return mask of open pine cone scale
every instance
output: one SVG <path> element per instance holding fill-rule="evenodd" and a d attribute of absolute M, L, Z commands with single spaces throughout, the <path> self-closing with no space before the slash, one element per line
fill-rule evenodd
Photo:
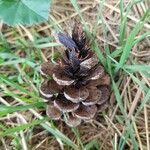
<path fill-rule="evenodd" d="M 75 23 L 72 33 L 72 37 L 68 36 L 63 33 L 58 33 L 56 39 L 66 47 L 66 49 L 62 57 L 58 62 L 57 65 L 53 64 L 50 62 L 46 62 L 41 65 L 41 74 L 46 77 L 45 81 L 41 84 L 40 93 L 44 98 L 49 100 L 47 108 L 47 115 L 55 120 L 59 120 L 59 119 L 63 120 L 70 126 L 78 126 L 82 121 L 89 122 L 95 117 L 96 113 L 100 111 L 103 107 L 107 105 L 109 99 L 110 93 L 110 79 L 108 74 L 104 70 L 103 66 L 99 62 L 96 56 L 93 51 L 91 51 L 87 43 L 88 42 L 82 29 L 82 27 L 79 23 Z M 48 78 L 50 75 L 52 78 L 50 81 Z"/>

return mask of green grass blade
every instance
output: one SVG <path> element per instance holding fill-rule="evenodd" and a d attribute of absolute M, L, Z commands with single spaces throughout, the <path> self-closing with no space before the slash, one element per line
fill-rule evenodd
<path fill-rule="evenodd" d="M 127 123 L 127 127 L 129 134 L 131 138 L 131 140 L 134 150 L 138 150 L 139 149 L 138 144 L 135 138 L 135 133 L 132 131 L 134 131 L 133 128 L 133 123 L 130 123 L 128 120 Z"/>
<path fill-rule="evenodd" d="M 47 118 L 43 118 L 45 119 L 37 120 L 32 121 L 32 123 L 24 124 L 21 125 L 13 128 L 9 128 L 4 131 L 5 132 L 0 131 L 0 137 L 9 136 L 7 135 L 12 136 L 10 135 L 23 130 L 34 126 L 37 125 L 38 125 L 42 123 L 47 121 Z"/>
<path fill-rule="evenodd" d="M 123 67 L 129 71 L 134 72 L 145 72 L 150 73 L 150 66 L 148 65 L 126 65 Z"/>
<path fill-rule="evenodd" d="M 137 3 L 138 3 L 142 0 L 134 0 L 130 1 L 130 2 L 126 8 L 125 10 L 124 5 L 124 1 L 122 0 L 120 0 L 120 19 L 119 34 L 119 45 L 122 45 L 120 46 L 124 45 L 125 33 L 126 30 L 127 16 L 131 10 L 131 9 L 133 6 L 134 5 Z"/>
<path fill-rule="evenodd" d="M 129 132 L 125 131 L 124 132 L 120 138 L 119 142 L 117 143 L 119 143 L 118 146 L 118 150 L 124 150 L 125 149 L 125 145 L 126 143 L 129 138 Z"/>
<path fill-rule="evenodd" d="M 16 83 L 12 81 L 6 77 L 2 75 L 0 75 L 0 81 L 5 83 L 10 86 L 19 90 L 19 91 L 24 93 L 36 99 L 39 99 L 38 95 L 35 95 L 34 92 L 29 91 L 24 88 Z"/>
<path fill-rule="evenodd" d="M 84 148 L 86 149 L 84 150 L 99 150 L 100 148 L 100 147 L 97 141 L 95 140 L 91 140 L 90 142 L 86 144 Z"/>
<path fill-rule="evenodd" d="M 137 117 L 141 111 L 148 102 L 150 102 L 150 88 L 147 93 L 141 101 L 141 103 L 139 107 L 136 112 L 135 117 Z"/>
<path fill-rule="evenodd" d="M 120 67 L 119 66 L 120 66 L 123 66 L 129 56 L 131 49 L 132 49 L 135 37 L 139 32 L 145 23 L 147 19 L 148 17 L 149 19 L 150 14 L 150 10 L 148 10 L 145 14 L 140 21 L 140 22 L 137 23 L 131 32 L 126 41 L 126 43 L 123 49 L 123 52 L 120 59 L 119 64 L 120 65 L 116 68 L 116 70 L 117 72 Z"/>
<path fill-rule="evenodd" d="M 74 143 L 67 137 L 63 134 L 57 129 L 56 128 L 54 129 L 50 127 L 46 124 L 42 124 L 42 125 L 45 129 L 51 133 L 56 137 L 58 137 L 64 142 L 76 150 L 78 150 L 78 146 Z"/>
<path fill-rule="evenodd" d="M 150 36 L 150 32 L 146 32 L 141 35 L 136 39 L 135 40 L 133 43 L 133 45 L 139 44 L 138 43 L 146 38 L 149 38 Z"/>
<path fill-rule="evenodd" d="M 75 10 L 78 14 L 80 17 L 87 32 L 88 32 L 88 28 L 85 20 L 80 11 L 80 9 L 77 3 L 77 0 L 70 0 L 70 1 L 72 4 Z"/>
<path fill-rule="evenodd" d="M 99 47 L 98 48 L 97 42 L 93 41 L 92 48 L 95 52 L 97 56 L 98 57 L 100 62 L 102 63 L 105 68 L 106 66 L 106 59 L 102 53 L 102 52 Z"/>
<path fill-rule="evenodd" d="M 61 46 L 61 44 L 57 43 L 45 43 L 43 44 L 34 44 L 34 47 L 37 48 L 47 48 Z"/>
<path fill-rule="evenodd" d="M 10 106 L 0 105 L 0 117 L 2 117 L 10 113 L 21 111 L 28 110 L 32 108 L 42 108 L 46 106 L 47 105 L 43 102 L 38 102 L 30 105 L 18 106 Z"/>
<path fill-rule="evenodd" d="M 118 89 L 119 89 L 117 85 L 114 81 L 113 79 L 112 83 L 115 95 L 117 102 L 118 105 L 121 111 L 125 118 L 127 117 L 127 115 L 124 108 L 122 100 L 120 93 Z"/>

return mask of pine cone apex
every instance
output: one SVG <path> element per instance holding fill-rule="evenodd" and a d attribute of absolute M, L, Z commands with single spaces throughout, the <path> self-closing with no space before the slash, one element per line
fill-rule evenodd
<path fill-rule="evenodd" d="M 41 74 L 46 77 L 45 81 L 41 84 L 40 93 L 44 98 L 50 100 L 46 110 L 48 116 L 55 120 L 60 120 L 60 119 L 65 121 L 67 125 L 71 126 L 78 126 L 82 121 L 86 122 L 90 122 L 95 116 L 99 112 L 107 105 L 110 95 L 110 78 L 108 74 L 104 70 L 103 65 L 99 64 L 98 59 L 94 53 L 90 49 L 84 32 L 80 23 L 76 23 L 73 29 L 72 33 L 72 37 L 60 32 L 56 35 L 57 40 L 66 47 L 66 49 L 61 59 L 56 65 L 50 62 L 46 62 L 42 64 L 40 70 Z M 52 80 L 48 80 L 49 76 L 53 78 Z"/>

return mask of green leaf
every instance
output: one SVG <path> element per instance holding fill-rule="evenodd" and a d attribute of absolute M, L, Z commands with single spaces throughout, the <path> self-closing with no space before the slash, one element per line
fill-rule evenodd
<path fill-rule="evenodd" d="M 4 22 L 9 25 L 14 26 L 18 24 L 26 24 L 30 25 L 36 23 L 42 22 L 47 20 L 48 18 L 49 8 L 50 4 L 50 0 L 15 0 L 0 0 L 0 18 L 3 19 Z"/>

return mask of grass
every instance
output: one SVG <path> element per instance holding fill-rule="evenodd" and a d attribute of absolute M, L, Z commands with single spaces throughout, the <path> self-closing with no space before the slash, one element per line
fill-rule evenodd
<path fill-rule="evenodd" d="M 30 27 L 20 25 L 15 28 L 8 27 L 1 22 L 0 47 L 0 149 L 21 149 L 25 150 L 30 149 L 83 149 L 88 150 L 97 149 L 115 149 L 113 150 L 134 149 L 149 150 L 150 120 L 150 109 L 149 105 L 150 97 L 150 56 L 149 52 L 150 30 L 150 11 L 147 0 L 137 0 L 125 1 L 121 0 L 115 1 L 109 1 L 105 0 L 99 1 L 82 1 L 70 0 L 61 2 L 55 1 L 53 5 L 53 10 L 49 17 L 49 22 Z M 64 30 L 70 30 L 70 25 L 75 17 L 82 22 L 84 28 L 92 42 L 91 46 L 97 55 L 100 61 L 111 76 L 112 84 L 112 92 L 110 100 L 110 106 L 108 110 L 99 115 L 99 119 L 90 124 L 84 124 L 77 128 L 70 128 L 61 123 L 54 122 L 44 114 L 45 106 L 43 99 L 39 97 L 38 89 L 42 80 L 39 71 L 40 64 L 46 60 L 55 60 L 59 55 L 58 51 L 61 49 L 61 45 L 57 43 L 51 35 L 52 31 Z"/>

